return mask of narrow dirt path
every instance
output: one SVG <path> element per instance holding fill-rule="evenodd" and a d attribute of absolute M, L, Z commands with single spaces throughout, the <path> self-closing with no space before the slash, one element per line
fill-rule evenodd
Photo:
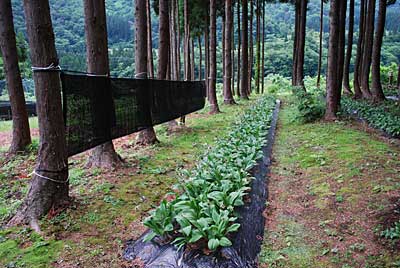
<path fill-rule="evenodd" d="M 391 243 L 381 238 L 381 231 L 396 220 L 394 210 L 400 208 L 400 149 L 375 135 L 359 130 L 348 123 L 328 123 L 320 122 L 302 125 L 294 121 L 296 108 L 285 103 L 280 115 L 276 142 L 274 148 L 274 160 L 269 187 L 270 195 L 266 212 L 267 221 L 263 248 L 260 258 L 260 267 L 308 267 L 339 267 L 343 268 L 358 267 L 400 267 L 400 243 Z"/>

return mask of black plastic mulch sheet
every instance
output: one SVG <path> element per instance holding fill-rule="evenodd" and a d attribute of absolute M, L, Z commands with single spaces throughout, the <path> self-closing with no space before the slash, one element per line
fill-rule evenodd
<path fill-rule="evenodd" d="M 123 255 L 125 260 L 136 264 L 143 264 L 138 266 L 132 265 L 132 267 L 155 268 L 256 268 L 258 265 L 258 255 L 261 249 L 265 225 L 265 219 L 262 212 L 266 209 L 267 187 L 271 157 L 280 104 L 278 100 L 274 113 L 267 139 L 267 145 L 263 147 L 263 158 L 259 159 L 256 166 L 251 170 L 251 174 L 256 178 L 252 181 L 249 197 L 251 201 L 238 209 L 240 228 L 233 238 L 233 245 L 219 250 L 210 255 L 204 255 L 200 250 L 182 250 L 178 251 L 175 246 L 168 244 L 165 245 L 159 244 L 154 239 L 150 242 L 142 242 L 148 231 L 136 240 L 129 240 L 126 244 Z"/>
<path fill-rule="evenodd" d="M 85 75 L 70 74 L 62 72 L 61 76 L 63 93 L 63 108 L 66 131 L 67 148 L 69 156 L 79 153 L 116 138 L 122 137 L 149 127 L 169 121 L 199 110 L 205 106 L 205 83 L 201 81 L 170 81 L 139 79 L 113 78 Z"/>

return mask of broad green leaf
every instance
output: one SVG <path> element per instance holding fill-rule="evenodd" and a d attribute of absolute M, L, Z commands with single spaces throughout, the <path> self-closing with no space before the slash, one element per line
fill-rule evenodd
<path fill-rule="evenodd" d="M 219 245 L 219 240 L 214 238 L 212 240 L 211 238 L 208 242 L 208 248 L 213 251 L 217 249 L 220 244 Z"/>
<path fill-rule="evenodd" d="M 220 246 L 224 247 L 228 247 L 232 245 L 232 243 L 228 238 L 224 237 L 222 237 L 219 241 Z"/>

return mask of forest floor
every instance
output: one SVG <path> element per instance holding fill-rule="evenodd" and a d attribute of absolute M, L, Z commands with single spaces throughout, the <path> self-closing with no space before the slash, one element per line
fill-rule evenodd
<path fill-rule="evenodd" d="M 329 267 L 349 268 L 363 267 L 367 268 L 400 267 L 400 244 L 381 238 L 380 232 L 396 220 L 394 210 L 400 210 L 400 146 L 398 141 L 388 139 L 364 125 L 347 120 L 331 123 L 321 122 L 302 124 L 296 122 L 296 109 L 289 96 L 282 96 L 283 102 L 273 156 L 272 173 L 269 184 L 269 198 L 265 215 L 267 219 L 263 247 L 260 257 L 260 267 L 314 268 Z M 246 102 L 237 107 L 222 106 L 223 113 L 215 116 L 206 115 L 206 110 L 191 115 L 187 120 L 187 128 L 168 136 L 165 126 L 157 126 L 156 131 L 161 143 L 147 148 L 134 146 L 135 134 L 115 141 L 117 151 L 125 160 L 124 166 L 114 170 L 85 169 L 87 153 L 70 158 L 70 177 L 72 205 L 64 211 L 53 211 L 41 223 L 43 234 L 39 235 L 26 228 L 0 228 L 0 266 L 37 268 L 50 267 L 62 268 L 83 267 L 125 267 L 121 255 L 125 241 L 139 236 L 145 230 L 142 221 L 167 193 L 177 181 L 177 170 L 195 165 L 205 146 L 212 146 L 214 139 L 225 134 L 233 121 L 251 102 Z M 14 213 L 27 191 L 30 173 L 34 167 L 38 144 L 37 137 L 29 152 L 10 159 L 5 157 L 5 142 L 0 143 L 0 198 L 0 227 Z M 0 136 L 10 137 L 10 127 L 0 125 Z"/>
<path fill-rule="evenodd" d="M 265 214 L 267 219 L 263 248 L 260 257 L 260 268 L 273 267 L 297 268 L 322 267 L 356 268 L 360 267 L 369 268 L 400 267 L 400 241 L 391 242 L 381 237 L 381 231 L 400 218 L 400 153 L 399 141 L 384 138 L 377 132 L 357 122 L 344 120 L 339 122 L 329 123 L 323 121 L 309 124 L 296 123 L 296 108 L 289 97 L 285 97 L 279 120 L 269 187 L 269 197 Z"/>
<path fill-rule="evenodd" d="M 42 235 L 37 234 L 26 228 L 0 229 L 0 267 L 27 267 L 32 268 L 55 267 L 59 268 L 86 267 L 124 267 L 121 255 L 124 243 L 128 239 L 137 238 L 144 230 L 142 220 L 148 215 L 148 211 L 157 206 L 160 201 L 178 180 L 176 171 L 182 168 L 189 168 L 194 165 L 206 146 L 212 146 L 216 138 L 225 134 L 232 123 L 245 108 L 252 104 L 252 101 L 246 101 L 237 106 L 221 106 L 223 113 L 213 116 L 209 116 L 206 109 L 198 113 L 191 114 L 187 119 L 187 128 L 181 129 L 169 136 L 165 126 L 157 126 L 156 130 L 160 143 L 146 148 L 134 146 L 135 134 L 114 141 L 118 153 L 125 159 L 124 166 L 114 170 L 86 169 L 85 164 L 88 154 L 80 154 L 69 159 L 70 167 L 69 177 L 73 204 L 65 211 L 52 211 L 47 218 L 41 221 Z M 12 159 L 6 159 L 4 151 L 0 155 L 0 226 L 14 213 L 27 191 L 30 173 L 34 167 L 38 144 L 36 139 L 28 154 L 22 154 Z M 9 134 L 10 128 L 3 127 L 5 131 Z"/>

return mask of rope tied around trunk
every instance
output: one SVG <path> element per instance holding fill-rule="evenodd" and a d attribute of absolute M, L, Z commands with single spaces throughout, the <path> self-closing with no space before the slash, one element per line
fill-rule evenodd
<path fill-rule="evenodd" d="M 60 65 L 56 65 L 53 63 L 52 62 L 49 66 L 45 67 L 40 67 L 32 66 L 31 68 L 33 72 L 50 72 L 54 71 L 57 72 L 61 71 L 61 69 Z"/>
<path fill-rule="evenodd" d="M 58 174 L 64 171 L 66 169 L 61 169 L 63 170 L 55 171 L 38 170 L 34 170 L 29 176 L 35 175 L 40 178 L 46 180 L 56 183 L 60 184 L 64 184 L 68 183 L 69 179 L 68 177 L 65 181 L 56 180 L 54 179 L 40 174 L 40 172 L 44 172 Z"/>

